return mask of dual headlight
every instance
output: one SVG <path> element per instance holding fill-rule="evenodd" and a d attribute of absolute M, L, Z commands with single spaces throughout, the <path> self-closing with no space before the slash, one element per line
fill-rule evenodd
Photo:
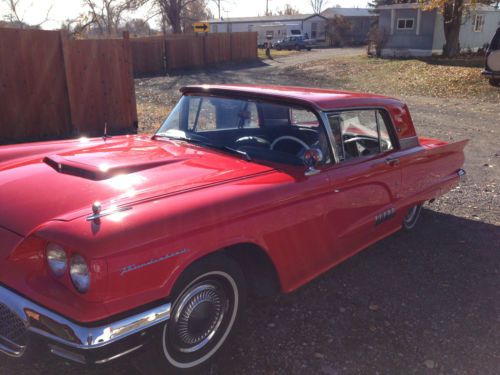
<path fill-rule="evenodd" d="M 90 275 L 89 268 L 84 258 L 78 254 L 73 254 L 70 260 L 68 262 L 68 256 L 65 250 L 59 245 L 52 243 L 48 243 L 46 250 L 46 256 L 48 265 L 52 273 L 57 277 L 62 277 L 67 271 L 69 266 L 69 274 L 72 282 L 76 290 L 81 293 L 85 293 L 89 290 L 90 284 Z"/>

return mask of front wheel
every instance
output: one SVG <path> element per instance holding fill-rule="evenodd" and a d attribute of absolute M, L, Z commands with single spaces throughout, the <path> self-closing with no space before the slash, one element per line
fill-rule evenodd
<path fill-rule="evenodd" d="M 230 259 L 222 256 L 215 256 L 200 261 L 186 270 L 176 284 L 174 294 L 170 320 L 164 325 L 160 339 L 155 341 L 152 350 L 145 354 L 151 357 L 143 362 L 146 366 L 141 366 L 145 373 L 182 374 L 191 373 L 207 366 L 213 358 L 222 348 L 234 331 L 240 317 L 246 297 L 246 288 L 243 274 L 237 263 Z"/>
<path fill-rule="evenodd" d="M 422 208 L 422 204 L 417 204 L 417 205 L 410 207 L 403 221 L 403 226 L 406 230 L 410 230 L 414 228 L 420 216 Z"/>

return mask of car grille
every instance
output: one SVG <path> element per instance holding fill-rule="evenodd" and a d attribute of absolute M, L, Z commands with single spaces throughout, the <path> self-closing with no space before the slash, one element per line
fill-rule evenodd
<path fill-rule="evenodd" d="M 0 349 L 10 354 L 17 356 L 21 355 L 23 353 L 27 343 L 27 330 L 25 325 L 21 319 L 4 305 L 0 303 Z"/>

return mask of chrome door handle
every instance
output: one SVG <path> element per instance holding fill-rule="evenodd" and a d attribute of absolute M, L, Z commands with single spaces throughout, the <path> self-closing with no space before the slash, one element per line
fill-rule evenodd
<path fill-rule="evenodd" d="M 387 158 L 385 161 L 386 164 L 391 166 L 395 166 L 400 164 L 400 162 L 399 158 Z"/>
<path fill-rule="evenodd" d="M 332 191 L 335 193 L 340 193 L 341 190 L 336 188 Z"/>

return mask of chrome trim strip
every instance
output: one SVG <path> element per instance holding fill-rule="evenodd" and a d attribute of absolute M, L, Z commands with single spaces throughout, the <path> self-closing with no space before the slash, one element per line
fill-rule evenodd
<path fill-rule="evenodd" d="M 50 353 L 67 360 L 82 364 L 86 364 L 87 363 L 84 356 L 79 354 L 73 353 L 62 348 L 53 345 L 49 345 L 50 349 Z"/>
<path fill-rule="evenodd" d="M 95 364 L 103 364 L 108 363 L 116 359 L 120 358 L 129 354 L 143 347 L 144 345 L 141 344 L 141 345 L 134 347 L 128 350 L 118 354 L 111 357 L 96 361 L 95 360 Z"/>
<path fill-rule="evenodd" d="M 89 221 L 99 219 L 102 217 L 108 216 L 117 213 L 127 211 L 132 209 L 132 207 L 113 207 L 115 208 L 110 208 L 106 210 L 102 211 L 98 213 L 94 213 L 94 214 L 87 217 L 86 220 Z"/>
<path fill-rule="evenodd" d="M 23 320 L 27 326 L 29 331 L 72 348 L 88 350 L 103 347 L 170 319 L 171 304 L 168 303 L 109 324 L 97 327 L 87 327 L 79 325 L 49 310 L 30 301 L 6 288 L 0 286 L 0 301 Z"/>
<path fill-rule="evenodd" d="M 11 357 L 18 358 L 22 356 L 23 355 L 26 348 L 22 346 L 16 344 L 4 337 L 0 337 L 0 353 L 6 354 L 6 355 Z"/>

